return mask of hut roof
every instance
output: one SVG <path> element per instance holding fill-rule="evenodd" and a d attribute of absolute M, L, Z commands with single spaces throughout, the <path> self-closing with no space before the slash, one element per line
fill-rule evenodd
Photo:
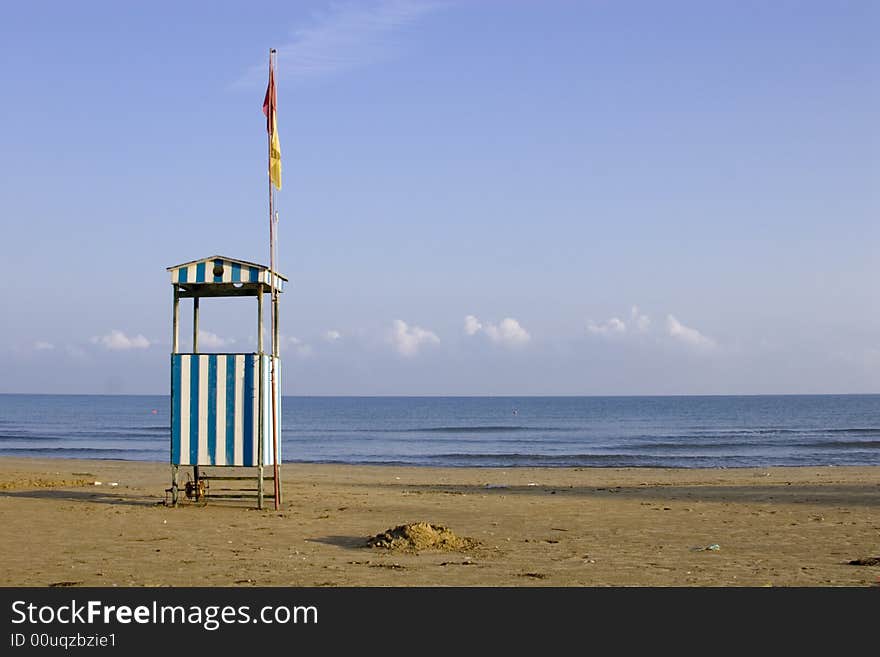
<path fill-rule="evenodd" d="M 273 282 L 277 291 L 282 291 L 288 279 L 277 272 L 271 272 L 267 266 L 242 260 L 219 255 L 213 256 L 179 264 L 166 268 L 171 274 L 171 283 L 179 287 L 182 296 L 249 296 L 269 292 Z"/>

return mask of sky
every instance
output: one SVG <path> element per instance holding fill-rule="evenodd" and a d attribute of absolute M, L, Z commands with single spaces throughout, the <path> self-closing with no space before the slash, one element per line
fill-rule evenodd
<path fill-rule="evenodd" d="M 274 3 L 259 10 L 249 2 L 83 2 L 4 2 L 0 34 L 0 253 L 6 274 L 0 297 L 0 393 L 168 394 L 173 289 L 165 267 L 217 254 L 268 264 L 267 143 L 262 107 L 270 48 L 275 48 L 283 188 L 277 193 L 279 270 L 291 280 L 280 300 L 284 395 L 614 395 L 880 393 L 880 149 L 878 145 L 880 4 L 872 1 L 446 1 L 386 0 Z M 255 351 L 256 303 L 251 299 L 205 300 L 200 307 L 203 351 Z M 183 301 L 181 335 L 191 335 L 190 303 Z"/>

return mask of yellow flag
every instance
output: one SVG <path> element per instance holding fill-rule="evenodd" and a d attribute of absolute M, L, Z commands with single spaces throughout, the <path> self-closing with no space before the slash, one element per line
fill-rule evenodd
<path fill-rule="evenodd" d="M 263 105 L 263 112 L 267 119 L 267 130 L 270 136 L 269 171 L 271 184 L 274 184 L 277 189 L 281 190 L 281 159 L 280 142 L 278 136 L 276 120 L 276 107 L 277 103 L 276 92 L 274 77 L 274 72 L 270 65 L 269 81 Z"/>
<path fill-rule="evenodd" d="M 281 174 L 281 154 L 280 145 L 275 118 L 273 115 L 273 127 L 271 139 L 269 172 L 271 181 L 279 191 L 282 187 Z"/>

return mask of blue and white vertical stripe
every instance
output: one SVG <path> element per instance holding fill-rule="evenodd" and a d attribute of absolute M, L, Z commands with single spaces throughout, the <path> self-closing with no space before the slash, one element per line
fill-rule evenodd
<path fill-rule="evenodd" d="M 270 354 L 171 354 L 172 390 L 171 463 L 178 465 L 255 466 L 259 464 L 259 439 L 263 438 L 263 465 L 273 465 L 273 460 Z M 280 436 L 280 393 L 276 399 Z M 280 361 L 275 359 L 276 371 L 280 373 Z M 280 392 L 280 379 L 277 388 Z"/>

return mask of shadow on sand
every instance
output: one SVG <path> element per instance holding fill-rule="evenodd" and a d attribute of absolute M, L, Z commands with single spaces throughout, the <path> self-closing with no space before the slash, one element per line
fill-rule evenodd
<path fill-rule="evenodd" d="M 367 537 L 363 536 L 329 535 L 330 536 L 308 538 L 310 542 L 320 543 L 350 549 L 363 548 L 367 548 Z"/>
<path fill-rule="evenodd" d="M 164 503 L 162 498 L 141 496 L 139 497 L 127 496 L 119 494 L 114 495 L 103 492 L 69 490 L 65 489 L 35 489 L 31 490 L 1 491 L 0 497 L 27 499 L 38 499 L 72 501 L 111 505 L 122 505 L 142 507 L 148 507 L 160 505 Z"/>
<path fill-rule="evenodd" d="M 599 487 L 577 486 L 531 486 L 494 484 L 490 486 L 468 485 L 429 485 L 385 484 L 367 483 L 365 487 L 386 489 L 408 494 L 485 495 L 520 495 L 530 497 L 552 495 L 583 497 L 611 497 L 649 500 L 654 501 L 674 501 L 740 503 L 805 504 L 829 506 L 880 506 L 880 483 L 848 484 L 793 484 L 783 482 L 770 485 L 677 485 L 673 486 L 659 485 Z"/>

